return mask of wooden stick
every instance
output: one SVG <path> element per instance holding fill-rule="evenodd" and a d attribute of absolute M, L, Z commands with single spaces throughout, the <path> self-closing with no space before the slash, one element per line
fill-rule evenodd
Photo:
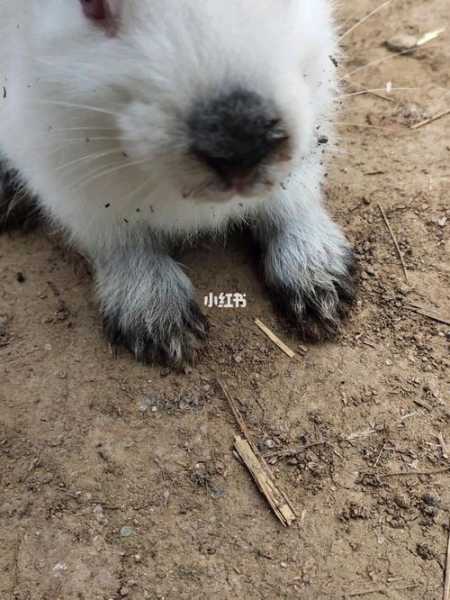
<path fill-rule="evenodd" d="M 259 319 L 255 319 L 255 323 L 262 332 L 275 344 L 291 359 L 296 356 L 295 352 L 294 352 L 263 323 Z"/>
<path fill-rule="evenodd" d="M 450 115 L 450 109 L 441 112 L 437 114 L 430 118 L 424 120 L 411 126 L 410 129 L 415 130 L 419 129 L 445 117 L 449 115 Z"/>
<path fill-rule="evenodd" d="M 234 443 L 234 447 L 239 457 L 247 468 L 252 476 L 258 488 L 265 497 L 277 517 L 285 527 L 289 527 L 297 520 L 297 516 L 290 502 L 287 497 L 277 486 L 269 467 L 260 453 L 258 449 L 251 439 L 249 430 L 242 416 L 236 403 L 222 382 L 217 380 L 243 436 L 235 436 Z"/>
<path fill-rule="evenodd" d="M 389 592 L 388 588 L 375 588 L 369 589 L 364 591 L 356 592 L 348 594 L 348 597 L 352 598 L 353 597 L 363 596 L 377 594 L 385 594 Z M 414 584 L 407 585 L 406 586 L 393 588 L 393 590 L 398 591 L 403 591 L 413 589 L 418 586 Z"/>
<path fill-rule="evenodd" d="M 431 412 L 433 411 L 433 407 L 427 403 L 424 402 L 424 401 L 416 399 L 413 400 L 414 403 L 422 408 L 426 409 L 427 411 Z"/>
<path fill-rule="evenodd" d="M 329 446 L 329 443 L 325 441 L 321 441 L 302 446 L 297 447 L 287 448 L 279 450 L 268 451 L 264 453 L 264 457 L 271 458 L 288 458 L 302 453 L 312 448 L 322 446 Z"/>
<path fill-rule="evenodd" d="M 406 282 L 409 284 L 409 279 L 407 270 L 405 262 L 396 237 L 385 212 L 381 204 L 378 204 L 378 206 L 384 221 L 393 241 L 399 258 L 401 263 Z"/>
<path fill-rule="evenodd" d="M 268 502 L 276 516 L 285 527 L 289 527 L 296 521 L 297 517 L 288 499 L 278 488 L 269 469 L 257 454 L 255 453 L 254 448 L 248 441 L 240 436 L 235 436 L 234 443 L 234 447 L 240 458 L 249 471 L 255 483 Z"/>
<path fill-rule="evenodd" d="M 385 473 L 387 474 L 379 473 L 371 473 L 367 472 L 363 474 L 369 475 L 373 475 L 377 477 L 385 478 L 398 477 L 421 476 L 430 476 L 450 472 L 450 465 L 448 467 L 431 471 L 409 471 L 405 472 Z"/>
<path fill-rule="evenodd" d="M 443 600 L 450 600 L 450 520 L 449 523 L 449 531 L 448 542 L 446 562 L 445 577 L 444 585 Z"/>
<path fill-rule="evenodd" d="M 367 89 L 364 85 L 350 80 L 348 80 L 349 85 L 350 85 L 354 88 L 359 89 L 359 91 L 356 95 L 368 95 L 387 101 L 391 103 L 396 103 L 395 99 L 375 91 Z"/>
<path fill-rule="evenodd" d="M 442 454 L 444 459 L 448 460 L 449 456 L 446 442 L 444 436 L 442 432 L 440 432 L 438 438 L 441 446 Z"/>
<path fill-rule="evenodd" d="M 376 594 L 382 594 L 386 591 L 385 588 L 373 588 L 371 589 L 365 590 L 363 591 L 355 592 L 348 594 L 348 598 L 349 596 L 350 598 L 364 596 Z"/>
<path fill-rule="evenodd" d="M 252 447 L 255 447 L 251 439 L 250 433 L 246 424 L 238 408 L 236 403 L 226 388 L 222 381 L 216 380 L 223 393 L 238 425 L 242 434 Z"/>
<path fill-rule="evenodd" d="M 419 307 L 411 306 L 405 306 L 406 309 L 416 313 L 417 314 L 434 321 L 441 324 L 448 326 L 450 326 L 450 321 L 426 312 L 420 308 Z"/>

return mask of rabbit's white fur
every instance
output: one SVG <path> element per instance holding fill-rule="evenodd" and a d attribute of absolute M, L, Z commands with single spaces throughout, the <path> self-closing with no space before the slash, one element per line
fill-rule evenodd
<path fill-rule="evenodd" d="M 0 0 L 0 86 L 6 90 L 0 101 L 0 150 L 55 222 L 64 227 L 71 240 L 85 251 L 95 265 L 99 296 L 110 334 L 130 347 L 140 359 L 161 353 L 175 363 L 189 357 L 193 337 L 205 335 L 206 326 L 193 301 L 191 283 L 168 253 L 167 240 L 175 236 L 193 237 L 197 232 L 222 230 L 230 220 L 250 222 L 263 246 L 267 283 L 280 294 L 286 309 L 299 323 L 308 319 L 308 312 L 328 329 L 338 321 L 339 308 L 349 285 L 349 252 L 347 242 L 322 208 L 323 147 L 318 144 L 318 136 L 332 137 L 330 124 L 336 85 L 335 75 L 336 35 L 329 2 L 323 0 L 109 0 L 111 11 L 119 13 L 114 35 L 87 20 L 76 0 Z M 191 156 L 186 119 L 197 99 L 228 92 L 237 87 L 250 90 L 277 106 L 290 137 L 290 160 L 266 166 L 266 181 L 259 182 L 244 196 L 225 191 L 212 180 L 207 168 Z"/>

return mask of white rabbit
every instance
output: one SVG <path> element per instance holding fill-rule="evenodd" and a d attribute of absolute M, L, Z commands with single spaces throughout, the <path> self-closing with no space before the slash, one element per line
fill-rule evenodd
<path fill-rule="evenodd" d="M 196 343 L 207 335 L 207 322 L 193 298 L 193 287 L 179 264 L 170 257 L 172 243 L 201 233 L 222 231 L 231 221 L 247 223 L 261 246 L 266 283 L 286 315 L 292 319 L 300 333 L 319 337 L 336 332 L 343 310 L 353 297 L 352 253 L 342 233 L 326 213 L 321 200 L 325 148 L 333 136 L 331 124 L 336 91 L 335 57 L 337 50 L 335 27 L 329 0 L 13 0 L 0 0 L 0 111 L 0 152 L 52 221 L 66 231 L 68 238 L 92 260 L 106 331 L 112 342 L 125 344 L 140 360 L 161 359 L 175 365 L 191 360 Z"/>

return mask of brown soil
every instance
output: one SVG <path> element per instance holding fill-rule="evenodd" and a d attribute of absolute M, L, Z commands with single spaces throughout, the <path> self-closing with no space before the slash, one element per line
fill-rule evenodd
<path fill-rule="evenodd" d="M 188 255 L 187 262 L 199 294 L 236 290 L 247 293 L 249 305 L 245 310 L 210 309 L 211 338 L 200 365 L 182 375 L 135 364 L 125 352 L 114 360 L 103 338 L 88 275 L 82 261 L 64 251 L 55 238 L 41 232 L 0 237 L 0 598 L 5 600 L 232 599 L 292 599 L 313 600 L 351 598 L 441 600 L 450 509 L 450 469 L 449 327 L 407 309 L 412 303 L 445 320 L 450 320 L 450 206 L 450 117 L 410 131 L 411 123 L 450 106 L 450 32 L 412 55 L 395 58 L 381 44 L 396 33 L 422 33 L 450 25 L 448 0 L 397 0 L 345 39 L 349 56 L 345 70 L 352 71 L 375 59 L 390 57 L 389 61 L 358 71 L 351 78 L 369 88 L 382 88 L 389 81 L 405 90 L 394 93 L 395 103 L 370 95 L 344 97 L 341 117 L 342 151 L 329 174 L 329 205 L 354 242 L 363 268 L 359 303 L 339 341 L 303 350 L 274 315 L 245 249 L 233 244 L 226 250 L 206 245 Z M 265 452 L 324 442 L 286 458 L 268 458 L 279 483 L 292 500 L 301 518 L 298 525 L 287 531 L 277 522 L 241 464 L 232 455 L 232 440 L 237 428 L 215 380 L 219 377 L 238 400 L 254 440 Z M 300 353 L 300 360 L 288 360 L 253 324 L 259 317 Z M 379 4 L 371 0 L 345 1 L 343 18 L 350 23 Z M 396 251 L 377 204 L 382 203 L 405 257 L 410 282 L 407 286 Z M 385 475 L 412 472 L 410 476 Z"/>

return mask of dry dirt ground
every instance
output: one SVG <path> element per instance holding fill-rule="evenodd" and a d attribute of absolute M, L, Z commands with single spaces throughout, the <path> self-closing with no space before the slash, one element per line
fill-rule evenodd
<path fill-rule="evenodd" d="M 408 309 L 413 304 L 444 320 L 450 320 L 450 116 L 415 131 L 409 126 L 450 106 L 450 31 L 412 55 L 395 57 L 381 44 L 398 32 L 418 34 L 450 26 L 449 0 L 396 0 L 344 39 L 349 58 L 341 71 L 366 88 L 401 87 L 390 101 L 368 94 L 348 96 L 358 88 L 346 87 L 340 118 L 341 152 L 329 172 L 329 205 L 355 244 L 363 273 L 359 302 L 341 337 L 334 343 L 303 348 L 276 318 L 255 274 L 246 245 L 232 244 L 227 250 L 206 244 L 185 258 L 201 299 L 209 291 L 247 292 L 248 308 L 237 310 L 207 310 L 212 325 L 211 338 L 200 364 L 182 375 L 135 364 L 125 352 L 114 360 L 103 338 L 88 274 L 81 260 L 69 254 L 55 236 L 39 232 L 0 237 L 0 596 L 1 600 L 98 600 L 291 599 L 314 600 L 351 598 L 441 600 L 450 512 L 449 326 Z M 287 531 L 275 519 L 231 449 L 236 426 L 217 383 L 219 377 L 239 403 L 255 442 L 266 452 L 278 482 L 292 500 L 300 522 Z M 300 355 L 291 361 L 255 328 L 254 319 L 261 318 Z M 347 28 L 379 2 L 344 0 L 341 13 Z M 409 277 L 407 285 L 391 238 L 378 208 L 381 202 L 404 255 Z"/>

